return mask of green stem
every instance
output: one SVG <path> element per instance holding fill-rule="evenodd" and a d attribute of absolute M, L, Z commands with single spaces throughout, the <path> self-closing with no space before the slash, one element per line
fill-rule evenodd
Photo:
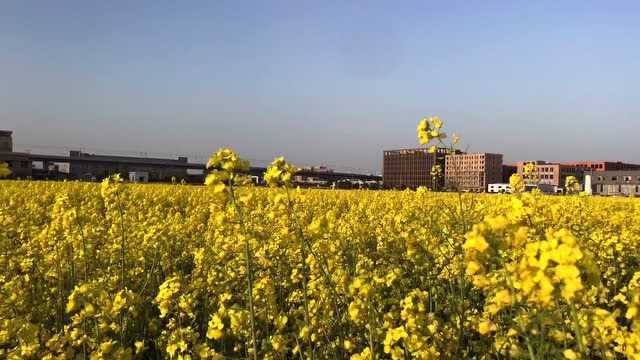
<path fill-rule="evenodd" d="M 369 345 L 371 356 L 371 360 L 375 360 L 376 358 L 376 354 L 374 350 L 374 343 L 373 328 L 373 324 L 371 308 L 371 304 L 369 301 L 368 312 L 368 318 L 369 328 L 368 335 Z"/>
<path fill-rule="evenodd" d="M 250 323 L 252 340 L 253 356 L 254 360 L 257 360 L 257 345 L 255 325 L 255 313 L 253 301 L 253 274 L 251 258 L 251 250 L 248 235 L 247 237 L 244 221 L 241 210 L 237 203 L 234 192 L 233 183 L 234 178 L 232 173 L 229 182 L 229 191 L 231 200 L 234 207 L 242 230 L 244 235 L 245 244 L 244 245 L 245 264 L 247 271 L 248 302 L 250 313 Z"/>
<path fill-rule="evenodd" d="M 303 295 L 304 317 L 305 325 L 310 332 L 311 328 L 308 305 L 308 268 L 306 262 L 306 257 L 307 257 L 304 244 L 304 238 L 302 229 L 293 214 L 293 205 L 288 186 L 285 185 L 285 187 L 288 203 L 288 213 L 290 221 L 295 224 L 297 234 L 299 238 L 301 256 L 301 260 L 303 276 Z M 307 342 L 309 349 L 311 352 L 311 360 L 315 359 L 314 353 L 310 337 L 308 337 Z"/>
<path fill-rule="evenodd" d="M 586 356 L 586 349 L 585 351 L 583 340 L 581 328 L 579 322 L 576 311 L 575 306 L 572 302 L 570 305 L 570 310 L 574 325 L 574 330 L 576 333 L 576 339 L 578 343 L 578 347 L 580 352 L 583 357 Z"/>

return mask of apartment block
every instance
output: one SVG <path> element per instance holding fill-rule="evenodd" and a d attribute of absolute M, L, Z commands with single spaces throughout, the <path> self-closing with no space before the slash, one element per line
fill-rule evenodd
<path fill-rule="evenodd" d="M 489 184 L 502 182 L 503 158 L 503 154 L 481 153 L 474 153 L 470 154 L 456 154 L 446 156 L 445 173 L 445 186 L 447 189 L 461 191 L 482 192 L 486 191 Z"/>

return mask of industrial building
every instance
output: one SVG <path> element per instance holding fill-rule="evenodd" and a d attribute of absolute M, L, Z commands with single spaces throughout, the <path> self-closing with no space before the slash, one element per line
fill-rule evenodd
<path fill-rule="evenodd" d="M 11 177 L 16 178 L 21 178 L 25 179 L 32 177 L 32 164 L 28 154 L 13 152 L 12 131 L 4 130 L 0 130 L 0 161 L 8 163 L 12 173 Z"/>
<path fill-rule="evenodd" d="M 612 171 L 595 171 L 585 174 L 585 191 L 594 195 L 613 196 L 640 196 L 640 170 L 616 170 Z"/>
<path fill-rule="evenodd" d="M 445 171 L 445 187 L 451 190 L 477 192 L 486 192 L 488 184 L 502 182 L 503 158 L 503 154 L 481 153 L 472 153 L 470 154 L 455 154 L 446 156 Z"/>
<path fill-rule="evenodd" d="M 12 131 L 0 130 L 0 161 L 8 163 L 12 171 L 11 177 L 25 179 L 31 178 L 57 180 L 63 179 L 80 180 L 99 180 L 113 174 L 119 173 L 125 178 L 129 178 L 129 173 L 146 173 L 145 180 L 150 181 L 169 181 L 173 177 L 180 179 L 187 178 L 187 169 L 204 169 L 203 164 L 189 164 L 186 157 L 181 157 L 177 159 L 162 159 L 88 154 L 78 151 L 70 151 L 69 156 L 44 155 L 18 152 L 13 151 Z"/>
<path fill-rule="evenodd" d="M 187 178 L 188 160 L 186 157 L 180 157 L 176 160 L 170 159 L 146 158 L 89 154 L 78 151 L 70 151 L 69 158 L 70 169 L 69 174 L 70 179 L 91 180 L 101 179 L 113 174 L 118 173 L 127 178 L 130 172 L 137 173 L 147 173 L 146 177 L 147 181 L 170 181 L 173 177 L 179 180 Z"/>
<path fill-rule="evenodd" d="M 445 148 L 440 148 L 434 153 L 429 153 L 427 148 L 414 148 L 410 149 L 385 150 L 383 153 L 383 183 L 386 188 L 410 188 L 414 189 L 422 186 L 430 188 L 442 188 L 443 182 L 442 177 L 435 179 L 431 174 L 432 167 L 437 164 L 444 168 L 445 162 L 445 157 L 449 150 Z"/>
<path fill-rule="evenodd" d="M 13 152 L 12 131 L 2 130 L 0 130 L 0 152 Z"/>
<path fill-rule="evenodd" d="M 190 183 L 203 183 L 205 174 L 205 164 L 195 163 L 190 163 L 186 157 L 179 157 L 175 159 L 168 159 L 91 154 L 79 151 L 70 151 L 68 156 L 13 152 L 12 131 L 0 130 L 0 162 L 7 162 L 12 170 L 11 178 L 59 180 L 65 179 L 78 180 L 100 180 L 110 175 L 118 173 L 125 179 L 137 182 L 168 182 L 174 179 L 178 181 L 184 180 Z M 296 175 L 305 178 L 313 178 L 316 183 L 331 184 L 339 181 L 360 182 L 366 184 L 379 183 L 382 179 L 379 175 L 336 172 L 325 167 L 313 167 L 300 170 Z M 255 179 L 262 179 L 266 167 L 252 167 L 245 173 Z"/>

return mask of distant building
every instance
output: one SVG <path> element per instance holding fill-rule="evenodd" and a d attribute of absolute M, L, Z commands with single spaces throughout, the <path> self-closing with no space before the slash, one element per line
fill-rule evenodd
<path fill-rule="evenodd" d="M 445 187 L 448 189 L 462 191 L 482 192 L 487 191 L 488 184 L 497 183 L 502 182 L 502 165 L 503 154 L 481 153 L 473 153 L 471 154 L 458 154 L 446 156 L 445 173 Z"/>
<path fill-rule="evenodd" d="M 24 153 L 8 152 L 0 152 L 0 162 L 4 162 L 8 163 L 10 168 L 12 172 L 10 178 L 19 179 L 29 179 L 32 175 L 32 163 L 29 154 Z"/>
<path fill-rule="evenodd" d="M 149 176 L 148 172 L 136 171 L 131 171 L 133 172 L 129 172 L 129 181 L 134 182 L 145 182 L 145 183 L 149 181 Z"/>
<path fill-rule="evenodd" d="M 448 149 L 443 148 L 439 148 L 436 153 L 430 154 L 426 148 L 413 148 L 409 149 L 385 150 L 383 153 L 383 183 L 385 187 L 392 188 L 417 188 L 422 186 L 430 188 L 436 187 L 441 188 L 443 184 L 443 179 L 442 175 L 435 183 L 431 172 L 433 166 L 437 164 L 441 166 L 444 171 L 445 159 Z"/>
<path fill-rule="evenodd" d="M 174 177 L 179 180 L 187 178 L 187 157 L 180 157 L 177 159 L 167 159 L 145 158 L 89 154 L 78 151 L 71 151 L 69 156 L 70 166 L 69 176 L 73 179 L 82 179 L 86 180 L 101 179 L 117 173 L 127 179 L 130 172 L 147 174 L 147 181 L 169 181 Z"/>
<path fill-rule="evenodd" d="M 316 176 L 309 176 L 295 175 L 293 178 L 293 182 L 299 185 L 314 187 L 319 187 L 328 186 L 328 181 Z"/>
<path fill-rule="evenodd" d="M 560 164 L 537 160 L 538 161 L 522 161 L 517 164 L 518 174 L 525 178 L 526 184 L 539 184 L 546 188 L 550 186 L 555 192 L 559 192 L 563 191 L 566 179 L 569 176 L 575 176 L 581 183 L 584 177 L 584 169 L 575 165 L 577 164 Z M 526 178 L 524 172 L 524 167 L 532 162 L 535 166 L 534 177 Z"/>
<path fill-rule="evenodd" d="M 12 131 L 4 130 L 0 130 L 0 152 L 12 152 L 13 150 L 12 135 Z"/>
<path fill-rule="evenodd" d="M 334 170 L 325 166 L 307 166 L 302 168 L 301 167 L 302 173 L 296 174 L 293 178 L 293 180 L 296 184 L 309 187 L 324 187 L 329 185 L 329 182 L 320 178 L 319 176 L 312 176 L 304 174 L 307 172 L 312 172 L 316 174 L 333 174 Z"/>
<path fill-rule="evenodd" d="M 13 152 L 12 131 L 4 130 L 0 130 L 0 162 L 6 162 L 12 170 L 11 178 L 19 178 L 24 179 L 32 177 L 32 163 L 30 159 L 29 154 Z"/>
<path fill-rule="evenodd" d="M 591 172 L 585 175 L 585 183 L 586 191 L 595 195 L 614 196 L 622 195 L 627 196 L 640 196 L 640 170 L 617 170 L 613 171 L 597 171 Z"/>
<path fill-rule="evenodd" d="M 626 163 L 618 161 L 617 162 L 609 161 L 585 161 L 583 162 L 566 162 L 560 164 L 565 166 L 574 167 L 580 171 L 605 171 L 628 170 L 640 170 L 640 164 L 636 164 Z"/>
<path fill-rule="evenodd" d="M 79 151 L 70 151 L 69 156 L 48 154 L 17 153 L 13 152 L 12 131 L 0 130 L 0 162 L 7 162 L 11 168 L 13 178 L 24 178 L 58 180 L 64 179 L 83 180 L 100 180 L 114 174 L 120 174 L 122 178 L 128 179 L 130 173 L 146 173 L 149 181 L 180 181 L 184 180 L 191 183 L 203 183 L 205 176 L 205 164 L 197 163 L 189 163 L 187 157 L 180 157 L 173 159 L 103 155 L 90 154 Z M 331 169 L 323 166 L 319 166 L 301 170 L 298 175 L 303 176 L 310 186 L 327 186 L 339 180 L 354 182 L 367 187 L 378 187 L 381 180 L 381 176 L 352 173 L 335 172 Z M 259 167 L 250 167 L 245 173 L 255 179 L 257 183 L 262 183 L 262 177 L 266 169 Z"/>
<path fill-rule="evenodd" d="M 306 166 L 308 167 L 303 167 L 302 170 L 315 172 L 318 173 L 332 173 L 335 171 L 334 170 L 328 167 L 324 166 Z"/>
<path fill-rule="evenodd" d="M 510 177 L 515 174 L 517 174 L 517 165 L 515 165 L 503 164 L 502 169 L 502 182 L 505 183 L 509 183 Z"/>

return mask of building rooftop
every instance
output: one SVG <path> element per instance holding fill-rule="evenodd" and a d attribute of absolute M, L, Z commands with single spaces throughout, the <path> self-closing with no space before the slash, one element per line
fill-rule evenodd
<path fill-rule="evenodd" d="M 80 160 L 78 159 L 96 161 L 121 162 L 128 162 L 132 163 L 139 162 L 150 164 L 155 163 L 162 165 L 166 164 L 177 163 L 184 164 L 188 162 L 188 159 L 185 157 L 178 157 L 178 159 L 163 159 L 159 158 L 139 157 L 118 156 L 106 155 L 99 155 L 81 152 L 79 151 L 70 151 L 69 156 L 70 160 Z"/>
<path fill-rule="evenodd" d="M 629 170 L 612 170 L 589 172 L 590 173 L 596 176 L 617 175 L 623 174 L 640 175 L 640 169 L 631 169 Z"/>

